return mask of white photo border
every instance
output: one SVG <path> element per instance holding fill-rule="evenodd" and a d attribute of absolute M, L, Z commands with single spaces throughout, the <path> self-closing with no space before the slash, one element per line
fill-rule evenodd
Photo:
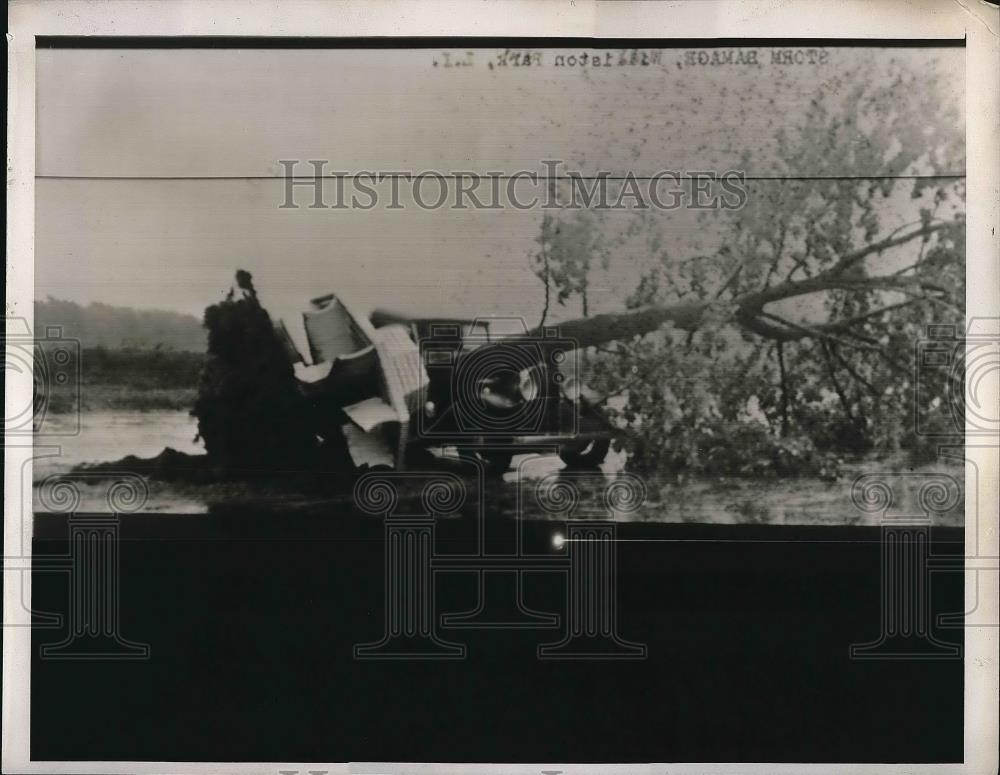
<path fill-rule="evenodd" d="M 374 0 L 258 2 L 251 0 L 12 0 L 8 7 L 8 122 L 6 316 L 33 321 L 34 287 L 35 129 L 35 37 L 52 36 L 456 37 L 741 38 L 800 38 L 857 39 L 966 39 L 967 159 L 967 273 L 977 281 L 968 283 L 967 318 L 1000 318 L 1000 79 L 1000 11 L 985 3 L 938 0 L 802 0 L 793 4 L 750 0 L 710 0 L 663 2 L 599 2 L 595 0 L 517 0 L 471 3 L 458 0 Z M 546 765 L 520 764 L 284 763 L 68 762 L 30 760 L 30 621 L 21 601 L 31 604 L 31 574 L 22 570 L 30 565 L 32 517 L 30 485 L 24 488 L 24 471 L 43 450 L 32 448 L 31 440 L 4 440 L 4 624 L 3 642 L 2 771 L 14 773 L 229 773 L 273 775 L 280 770 L 326 770 L 332 773 L 538 773 Z M 735 764 L 557 765 L 563 773 L 768 773 L 996 773 L 998 742 L 998 628 L 967 628 L 965 646 L 965 760 L 963 764 Z M 998 442 L 980 438 L 975 446 L 966 446 L 968 481 L 978 481 L 978 515 L 966 521 L 966 547 L 978 546 L 978 558 L 998 559 Z M 998 621 L 996 585 L 980 585 L 976 599 L 975 573 L 966 575 L 966 605 L 977 605 L 986 621 Z M 32 390 L 31 374 L 5 374 L 7 410 L 21 405 Z"/>

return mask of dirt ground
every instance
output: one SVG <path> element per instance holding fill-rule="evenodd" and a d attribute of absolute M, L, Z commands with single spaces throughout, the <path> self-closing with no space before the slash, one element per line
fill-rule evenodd
<path fill-rule="evenodd" d="M 646 494 L 639 508 L 608 512 L 618 520 L 663 522 L 843 525 L 878 524 L 881 512 L 861 510 L 852 497 L 852 488 L 859 477 L 873 475 L 893 484 L 893 514 L 911 516 L 923 514 L 918 502 L 922 488 L 934 482 L 951 482 L 962 491 L 965 469 L 954 460 L 913 468 L 903 460 L 867 459 L 847 464 L 840 480 L 829 482 L 813 479 L 688 478 L 683 481 L 671 476 L 647 476 L 640 479 Z M 32 474 L 35 512 L 53 511 L 53 506 L 41 491 L 50 476 L 68 473 L 81 464 L 93 464 L 120 459 L 128 455 L 151 459 L 167 447 L 192 456 L 202 452 L 193 418 L 181 411 L 116 411 L 84 412 L 77 422 L 76 415 L 57 415 L 46 418 L 46 434 L 37 436 Z M 341 507 L 352 499 L 349 492 L 313 494 L 276 487 L 235 482 L 219 482 L 198 484 L 145 480 L 150 492 L 142 511 L 194 516 L 222 508 L 230 510 L 243 504 L 291 511 Z M 544 507 L 545 489 L 568 483 L 582 492 L 598 490 L 629 476 L 623 472 L 624 457 L 612 452 L 599 472 L 567 472 L 555 454 L 517 456 L 498 489 L 490 485 L 490 509 L 501 516 L 560 519 L 563 514 Z M 83 484 L 81 510 L 104 510 L 107 485 L 97 480 Z M 960 527 L 964 519 L 964 492 L 943 513 L 931 513 L 932 524 Z M 444 456 L 440 469 L 456 471 L 469 492 L 482 491 L 476 471 L 457 470 L 446 449 L 437 451 Z"/>

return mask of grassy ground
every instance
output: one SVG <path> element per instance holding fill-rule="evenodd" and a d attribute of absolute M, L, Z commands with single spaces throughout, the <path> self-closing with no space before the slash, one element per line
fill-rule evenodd
<path fill-rule="evenodd" d="M 197 388 L 135 388 L 130 386 L 117 384 L 90 383 L 81 386 L 79 403 L 83 411 L 124 410 L 134 411 L 189 410 L 193 405 L 197 392 Z M 50 400 L 50 411 L 56 414 L 72 412 L 77 403 L 71 391 L 63 390 L 55 393 Z"/>
<path fill-rule="evenodd" d="M 71 353 L 69 362 L 57 364 L 52 353 L 46 353 L 45 367 L 37 369 L 36 379 L 45 391 L 48 402 L 47 411 L 56 414 L 84 411 L 123 410 L 142 411 L 165 410 L 187 410 L 192 407 L 196 396 L 199 376 L 204 357 L 201 353 L 155 349 L 118 349 L 93 348 Z"/>

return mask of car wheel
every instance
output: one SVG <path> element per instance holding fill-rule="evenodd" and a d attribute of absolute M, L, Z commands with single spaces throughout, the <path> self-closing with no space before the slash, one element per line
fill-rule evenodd
<path fill-rule="evenodd" d="M 559 449 L 559 456 L 568 467 L 579 468 L 591 468 L 599 466 L 605 459 L 610 448 L 610 439 L 604 438 L 585 440 L 561 445 Z"/>

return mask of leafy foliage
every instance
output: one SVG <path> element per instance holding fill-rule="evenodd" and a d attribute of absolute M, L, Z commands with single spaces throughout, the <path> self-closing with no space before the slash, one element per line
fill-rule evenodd
<path fill-rule="evenodd" d="M 667 249 L 672 214 L 649 210 L 623 215 L 594 210 L 545 217 L 532 267 L 561 304 L 585 295 L 596 270 L 616 276 L 615 265 L 643 266 L 641 280 L 617 302 L 628 311 L 657 309 L 684 328 L 628 329 L 628 312 L 617 315 L 616 343 L 589 347 L 590 382 L 609 398 L 609 411 L 628 433 L 625 444 L 632 466 L 718 474 L 835 476 L 840 455 L 908 450 L 917 458 L 934 457 L 938 444 L 961 442 L 954 408 L 962 377 L 916 362 L 915 353 L 929 323 L 949 323 L 963 331 L 965 287 L 964 149 L 959 112 L 932 68 L 915 71 L 890 60 L 873 72 L 846 72 L 818 90 L 794 129 L 777 128 L 773 138 L 779 179 L 748 182 L 748 204 L 736 214 L 699 213 L 709 246 L 702 255 L 674 256 Z M 745 168 L 753 168 L 750 152 L 744 155 Z"/>

